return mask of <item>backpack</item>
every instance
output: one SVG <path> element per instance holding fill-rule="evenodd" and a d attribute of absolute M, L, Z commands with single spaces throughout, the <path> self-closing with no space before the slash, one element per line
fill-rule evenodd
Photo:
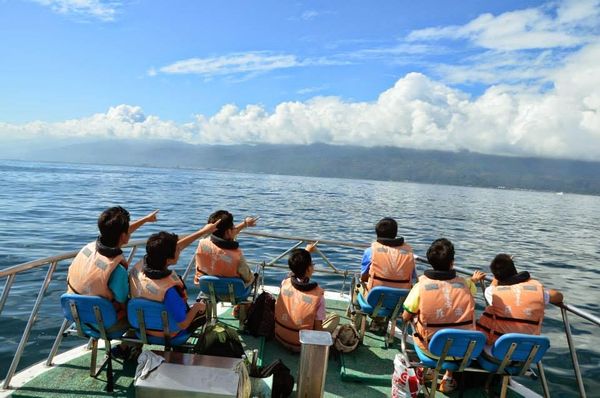
<path fill-rule="evenodd" d="M 249 308 L 247 317 L 245 321 L 245 329 L 252 335 L 256 337 L 260 336 L 264 336 L 268 339 L 274 338 L 275 322 L 275 298 L 270 293 L 263 291 L 254 301 Z"/>
<path fill-rule="evenodd" d="M 211 324 L 206 326 L 204 332 L 200 337 L 194 348 L 194 353 L 200 354 L 236 358 L 241 358 L 245 353 L 237 332 L 229 326 L 218 321 L 216 324 Z"/>

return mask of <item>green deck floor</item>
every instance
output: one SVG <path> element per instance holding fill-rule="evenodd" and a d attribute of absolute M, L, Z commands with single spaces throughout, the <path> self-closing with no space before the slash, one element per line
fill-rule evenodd
<path fill-rule="evenodd" d="M 385 349 L 383 337 L 377 336 L 367 333 L 363 344 L 355 352 L 342 356 L 333 350 L 331 350 L 325 388 L 325 397 L 389 397 L 391 393 L 391 376 L 393 372 L 393 358 L 399 350 L 399 342 L 389 349 Z M 97 378 L 89 377 L 90 353 L 77 358 L 66 364 L 59 365 L 28 383 L 14 393 L 12 397 L 101 397 L 112 396 L 135 397 L 133 379 L 136 364 L 132 362 L 121 363 L 113 360 L 113 368 L 115 380 L 115 388 L 112 394 L 106 392 L 106 374 L 103 370 Z M 282 359 L 296 380 L 300 355 L 286 350 L 275 341 L 269 341 L 264 344 L 263 365 L 267 365 L 277 359 Z M 260 348 L 261 340 L 252 336 L 241 334 L 246 351 Z M 327 300 L 328 310 L 344 314 L 346 304 Z M 480 390 L 473 389 L 463 392 L 466 398 L 488 396 Z M 230 325 L 237 325 L 237 320 L 233 319 L 230 310 L 219 318 Z M 370 382 L 349 381 L 358 378 L 371 379 Z M 438 392 L 436 396 L 441 397 L 446 396 Z M 450 395 L 450 397 L 458 396 L 457 392 Z M 340 374 L 343 368 L 345 377 Z M 342 323 L 350 321 L 342 319 Z"/>

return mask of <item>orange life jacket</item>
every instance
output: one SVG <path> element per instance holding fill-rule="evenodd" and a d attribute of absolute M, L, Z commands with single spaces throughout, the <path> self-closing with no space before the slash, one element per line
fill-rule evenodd
<path fill-rule="evenodd" d="M 92 242 L 85 246 L 75 257 L 68 270 L 67 282 L 68 286 L 68 292 L 83 295 L 92 296 L 100 296 L 110 300 L 114 300 L 114 296 L 108 285 L 112 273 L 120 263 L 126 264 L 125 258 L 121 255 L 111 258 L 101 255 L 96 249 L 96 242 Z"/>
<path fill-rule="evenodd" d="M 543 284 L 530 278 L 528 281 L 508 286 L 491 286 L 493 299 L 491 305 L 487 307 L 477 323 L 477 328 L 488 335 L 488 344 L 493 344 L 503 333 L 520 333 L 537 335 L 541 333 L 545 305 Z"/>
<path fill-rule="evenodd" d="M 200 239 L 195 256 L 196 270 L 194 280 L 195 285 L 199 283 L 199 278 L 203 275 L 226 277 L 239 277 L 238 268 L 242 254 L 241 249 L 224 249 L 220 248 L 209 239 L 211 238 Z"/>
<path fill-rule="evenodd" d="M 474 299 L 466 280 L 461 277 L 456 277 L 450 280 L 434 280 L 423 275 L 419 279 L 419 310 L 415 327 L 415 341 L 421 349 L 426 350 L 431 337 L 439 330 L 445 328 L 464 329 L 471 330 L 475 329 L 474 310 L 475 306 Z"/>
<path fill-rule="evenodd" d="M 177 274 L 173 271 L 167 276 L 161 279 L 151 279 L 144 274 L 143 269 L 144 260 L 142 259 L 130 270 L 130 290 L 132 298 L 144 298 L 154 301 L 163 302 L 167 290 L 173 287 L 177 287 L 178 292 L 184 293 L 184 286 L 182 281 Z M 185 298 L 183 294 L 181 298 Z"/>
<path fill-rule="evenodd" d="M 323 289 L 318 286 L 309 291 L 300 291 L 293 286 L 290 278 L 286 278 L 282 283 L 281 289 L 276 301 L 275 308 L 275 337 L 286 346 L 298 351 L 300 350 L 299 331 L 304 329 L 313 330 L 319 303 L 324 294 Z"/>
<path fill-rule="evenodd" d="M 371 246 L 371 264 L 369 270 L 369 277 L 367 287 L 368 291 L 373 287 L 381 285 L 396 288 L 408 288 L 412 287 L 411 279 L 415 268 L 415 262 L 411 246 L 406 244 L 396 247 L 392 247 L 373 242 Z"/>
<path fill-rule="evenodd" d="M 142 298 L 163 303 L 166 291 L 175 286 L 185 302 L 187 301 L 187 294 L 184 288 L 184 284 L 174 271 L 164 278 L 158 279 L 152 279 L 147 277 L 143 271 L 144 259 L 142 259 L 130 270 L 130 292 L 132 298 Z M 164 337 L 164 331 L 152 330 L 146 329 L 147 334 L 159 337 Z M 179 333 L 179 330 L 170 332 L 171 338 Z"/>

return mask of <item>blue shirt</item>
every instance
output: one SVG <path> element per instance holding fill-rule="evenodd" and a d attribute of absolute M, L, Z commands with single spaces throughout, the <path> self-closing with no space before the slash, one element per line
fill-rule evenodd
<path fill-rule="evenodd" d="M 186 319 L 187 311 L 187 307 L 186 303 L 179 293 L 176 287 L 172 287 L 167 290 L 163 302 L 166 308 L 167 312 L 177 323 L 181 323 Z"/>
<path fill-rule="evenodd" d="M 370 247 L 366 249 L 365 249 L 362 260 L 361 265 L 361 276 L 368 274 L 369 272 L 372 260 L 372 248 Z M 412 280 L 414 281 L 417 279 L 416 266 L 413 271 Z"/>
<path fill-rule="evenodd" d="M 129 279 L 127 271 L 120 263 L 113 271 L 109 279 L 108 286 L 112 292 L 114 297 L 114 300 L 118 302 L 123 304 L 127 302 L 129 293 Z"/>

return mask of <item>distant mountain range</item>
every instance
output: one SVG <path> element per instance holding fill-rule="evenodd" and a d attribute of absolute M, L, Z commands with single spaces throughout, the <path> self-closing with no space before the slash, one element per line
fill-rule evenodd
<path fill-rule="evenodd" d="M 509 189 L 525 189 L 600 195 L 600 162 L 485 155 L 466 151 L 450 152 L 383 147 L 338 146 L 323 144 L 301 145 L 193 145 L 175 141 L 153 140 L 109 140 L 66 145 L 40 150 L 21 150 L 18 159 L 103 164 L 214 169 L 258 173 L 418 182 L 426 183 L 486 187 L 503 187 Z M 4 157 L 14 157 L 6 154 L 0 153 Z"/>

